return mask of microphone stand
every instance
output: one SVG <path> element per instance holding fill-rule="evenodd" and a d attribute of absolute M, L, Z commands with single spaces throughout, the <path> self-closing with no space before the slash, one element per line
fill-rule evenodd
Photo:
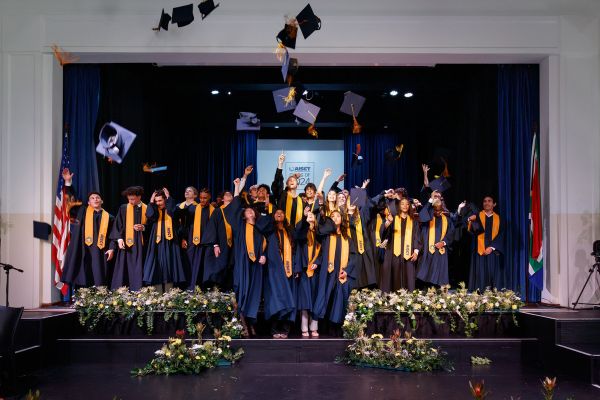
<path fill-rule="evenodd" d="M 8 308 L 9 304 L 9 273 L 11 269 L 23 273 L 24 271 L 9 264 L 4 263 L 0 263 L 0 265 L 4 270 L 6 274 L 6 305 Z"/>

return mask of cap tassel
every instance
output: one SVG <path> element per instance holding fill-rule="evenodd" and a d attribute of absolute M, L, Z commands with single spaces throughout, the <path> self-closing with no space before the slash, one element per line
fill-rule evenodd
<path fill-rule="evenodd" d="M 352 133 L 355 134 L 360 134 L 362 130 L 362 125 L 359 124 L 355 115 L 354 106 L 352 103 L 351 105 L 353 120 L 353 124 Z"/>
<path fill-rule="evenodd" d="M 51 47 L 53 51 L 55 57 L 59 63 L 61 67 L 68 64 L 78 61 L 80 59 L 77 57 L 72 55 L 71 53 L 63 51 L 60 47 L 55 44 L 54 43 Z"/>
<path fill-rule="evenodd" d="M 315 138 L 318 138 L 318 131 L 316 129 L 314 124 L 311 124 L 308 128 L 308 133 Z"/>
<path fill-rule="evenodd" d="M 441 159 L 444 164 L 444 169 L 440 175 L 446 178 L 447 178 L 451 176 L 448 169 L 448 163 L 442 156 Z"/>
<path fill-rule="evenodd" d="M 283 62 L 284 58 L 285 53 L 286 55 L 287 49 L 281 42 L 278 42 L 278 46 L 277 47 L 274 51 L 275 55 L 277 59 L 280 63 Z"/>
<path fill-rule="evenodd" d="M 287 96 L 283 98 L 283 102 L 284 102 L 286 107 L 295 100 L 296 94 L 296 88 L 294 87 L 290 87 L 288 92 Z"/>

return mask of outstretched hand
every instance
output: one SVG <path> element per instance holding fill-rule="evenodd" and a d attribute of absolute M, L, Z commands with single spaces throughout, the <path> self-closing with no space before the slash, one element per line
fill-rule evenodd
<path fill-rule="evenodd" d="M 244 172 L 244 176 L 246 177 L 250 175 L 253 171 L 253 165 L 249 165 L 245 168 Z"/>
<path fill-rule="evenodd" d="M 62 172 L 62 176 L 65 182 L 71 182 L 74 175 L 74 173 L 70 172 L 70 169 L 68 168 L 64 168 Z"/>

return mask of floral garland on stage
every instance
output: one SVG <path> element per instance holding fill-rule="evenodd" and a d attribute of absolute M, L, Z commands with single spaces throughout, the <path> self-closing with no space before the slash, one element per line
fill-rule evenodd
<path fill-rule="evenodd" d="M 382 334 L 374 334 L 370 337 L 362 335 L 356 338 L 353 344 L 349 345 L 344 356 L 341 361 L 356 366 L 388 369 L 412 372 L 420 372 L 444 369 L 451 371 L 452 367 L 445 357 L 445 353 L 434 347 L 431 341 L 413 338 L 407 333 L 403 339 L 399 331 L 395 330 L 389 340 L 384 340 Z"/>
<path fill-rule="evenodd" d="M 449 316 L 450 327 L 452 332 L 456 331 L 458 322 L 456 317 L 464 322 L 466 335 L 470 337 L 478 329 L 476 317 L 485 312 L 493 312 L 498 313 L 498 323 L 502 313 L 512 313 L 513 321 L 517 326 L 516 314 L 523 304 L 521 298 L 512 290 L 487 289 L 482 293 L 468 291 L 462 282 L 456 290 L 451 291 L 449 284 L 438 289 L 431 288 L 424 292 L 420 290 L 408 291 L 404 289 L 386 294 L 379 290 L 364 289 L 359 291 L 354 290 L 350 296 L 347 314 L 343 326 L 345 338 L 355 338 L 360 336 L 361 332 L 365 329 L 368 322 L 372 321 L 376 313 L 394 313 L 396 321 L 400 327 L 404 327 L 403 316 L 408 315 L 413 329 L 416 329 L 416 314 L 420 313 L 431 316 L 436 324 L 444 324 L 439 314 L 445 314 Z"/>
<path fill-rule="evenodd" d="M 230 347 L 231 337 L 227 335 L 223 335 L 219 330 L 215 330 L 214 335 L 215 339 L 210 341 L 202 341 L 202 335 L 205 325 L 201 324 L 197 324 L 196 329 L 197 335 L 197 339 L 191 341 L 191 346 L 188 346 L 185 339 L 185 332 L 182 330 L 176 331 L 176 338 L 170 338 L 160 349 L 155 352 L 155 357 L 143 368 L 135 369 L 131 371 L 132 375 L 140 376 L 151 375 L 198 374 L 207 369 L 213 368 L 222 365 L 230 365 L 238 360 L 243 356 L 244 352 L 241 348 L 235 351 Z"/>
<path fill-rule="evenodd" d="M 92 330 L 103 320 L 109 321 L 119 317 L 130 320 L 135 317 L 140 328 L 145 325 L 149 335 L 153 330 L 155 313 L 163 312 L 165 321 L 178 318 L 182 312 L 186 319 L 186 327 L 189 334 L 196 334 L 196 325 L 193 319 L 199 314 L 204 313 L 209 324 L 213 315 L 221 318 L 223 323 L 220 328 L 222 334 L 235 338 L 240 337 L 243 327 L 235 316 L 236 302 L 234 293 L 224 293 L 217 290 L 203 291 L 197 287 L 193 293 L 174 288 L 161 295 L 154 287 L 145 287 L 138 291 L 131 291 L 126 287 L 122 287 L 116 290 L 110 290 L 105 287 L 79 288 L 74 297 L 74 308 L 78 312 L 80 324 Z"/>

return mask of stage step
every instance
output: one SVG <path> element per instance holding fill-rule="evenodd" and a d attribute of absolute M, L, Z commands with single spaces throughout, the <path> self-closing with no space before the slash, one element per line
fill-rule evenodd
<path fill-rule="evenodd" d="M 538 338 L 537 358 L 542 366 L 553 368 L 579 378 L 586 382 L 596 385 L 600 384 L 600 310 L 573 310 L 561 309 L 562 310 L 535 311 L 523 312 L 522 324 L 524 334 L 534 336 Z"/>

